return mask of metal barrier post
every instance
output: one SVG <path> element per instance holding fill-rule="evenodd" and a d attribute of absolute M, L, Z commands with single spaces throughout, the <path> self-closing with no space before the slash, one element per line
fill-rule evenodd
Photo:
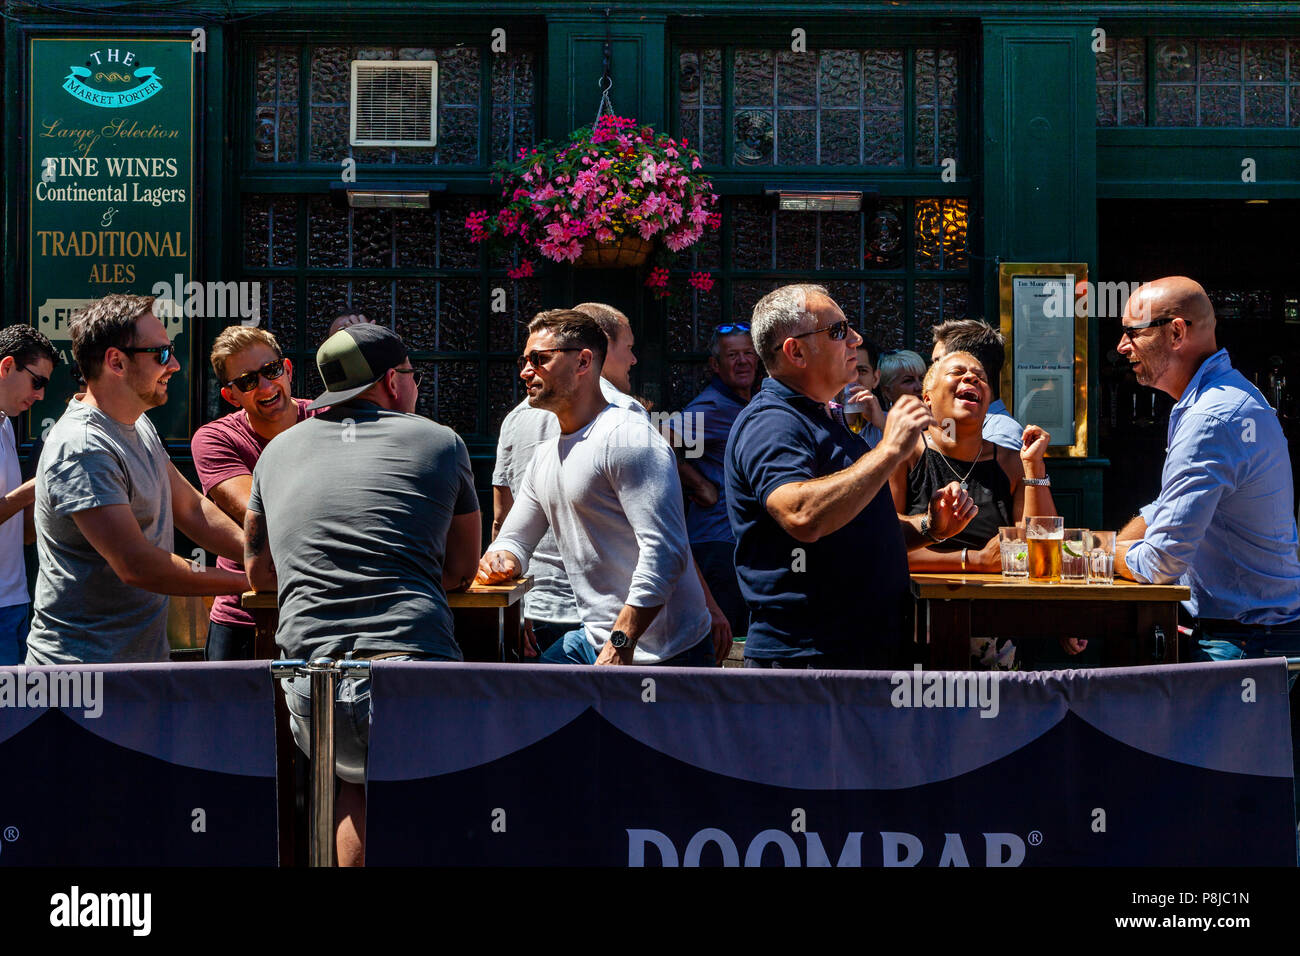
<path fill-rule="evenodd" d="M 312 735 L 311 745 L 312 787 L 309 862 L 310 867 L 333 867 L 335 851 L 335 755 L 334 712 L 338 673 L 334 661 L 328 658 L 316 658 L 303 671 L 309 677 L 312 705 Z"/>

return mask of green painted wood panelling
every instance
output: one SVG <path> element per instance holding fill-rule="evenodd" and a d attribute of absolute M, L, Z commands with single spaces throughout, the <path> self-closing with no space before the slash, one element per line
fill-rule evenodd
<path fill-rule="evenodd" d="M 616 112 L 662 129 L 667 115 L 665 91 L 666 27 L 665 18 L 610 16 L 608 26 L 600 14 L 583 18 L 553 18 L 548 21 L 548 80 L 544 97 L 547 104 L 545 138 L 559 138 L 594 121 L 601 97 L 600 87 L 606 38 L 610 38 L 611 101 Z"/>
<path fill-rule="evenodd" d="M 1096 279 L 1096 190 L 1095 59 L 1090 48 L 1095 20 L 1065 17 L 1051 21 L 985 21 L 983 43 L 983 164 L 984 170 L 986 315 L 997 317 L 997 265 L 999 261 L 1081 261 L 1089 263 L 1090 277 Z M 1102 510 L 1102 470 L 1106 463 L 1097 457 L 1097 389 L 1088 389 L 1088 459 L 1053 459 L 1050 466 L 1057 506 L 1067 519 L 1085 527 L 1099 527 Z M 1088 382 L 1098 381 L 1097 319 L 1089 318 Z"/>
<path fill-rule="evenodd" d="M 1295 197 L 1300 190 L 1300 129 L 1216 129 L 1206 128 L 1166 129 L 1149 127 L 1138 129 L 1104 129 L 1097 132 L 1097 189 L 1099 198 L 1229 198 L 1238 199 Z M 1255 182 L 1243 182 L 1243 159 L 1254 159 Z"/>

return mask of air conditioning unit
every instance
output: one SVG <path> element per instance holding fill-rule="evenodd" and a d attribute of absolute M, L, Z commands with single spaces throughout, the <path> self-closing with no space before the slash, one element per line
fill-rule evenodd
<path fill-rule="evenodd" d="M 350 144 L 356 146 L 436 147 L 437 125 L 437 61 L 377 61 L 357 60 L 351 62 L 351 107 Z"/>

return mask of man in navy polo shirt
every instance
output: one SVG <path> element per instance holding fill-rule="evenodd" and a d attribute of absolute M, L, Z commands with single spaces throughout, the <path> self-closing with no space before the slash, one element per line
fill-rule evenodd
<path fill-rule="evenodd" d="M 737 539 L 736 568 L 751 617 L 746 649 L 746 667 L 888 668 L 896 663 L 903 636 L 902 613 L 908 586 L 907 552 L 949 537 L 964 528 L 977 508 L 955 481 L 934 494 L 927 514 L 901 517 L 893 508 L 887 480 L 932 420 L 928 408 L 915 396 L 902 396 L 889 411 L 882 439 L 875 449 L 829 416 L 825 405 L 856 377 L 858 335 L 821 285 L 790 285 L 773 291 L 757 303 L 750 327 L 755 347 L 770 375 L 734 423 L 726 452 L 726 496 L 729 518 Z"/>

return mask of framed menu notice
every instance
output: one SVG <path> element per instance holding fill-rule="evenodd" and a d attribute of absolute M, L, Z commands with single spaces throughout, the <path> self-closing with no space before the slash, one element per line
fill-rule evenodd
<path fill-rule="evenodd" d="M 1022 425 L 1036 424 L 1052 435 L 1048 454 L 1072 457 L 1086 457 L 1087 433 L 1087 265 L 1083 263 L 1009 263 L 1000 265 L 999 281 L 1001 330 L 1006 340 L 1007 355 L 1002 374 L 1001 393 L 1009 411 Z"/>

